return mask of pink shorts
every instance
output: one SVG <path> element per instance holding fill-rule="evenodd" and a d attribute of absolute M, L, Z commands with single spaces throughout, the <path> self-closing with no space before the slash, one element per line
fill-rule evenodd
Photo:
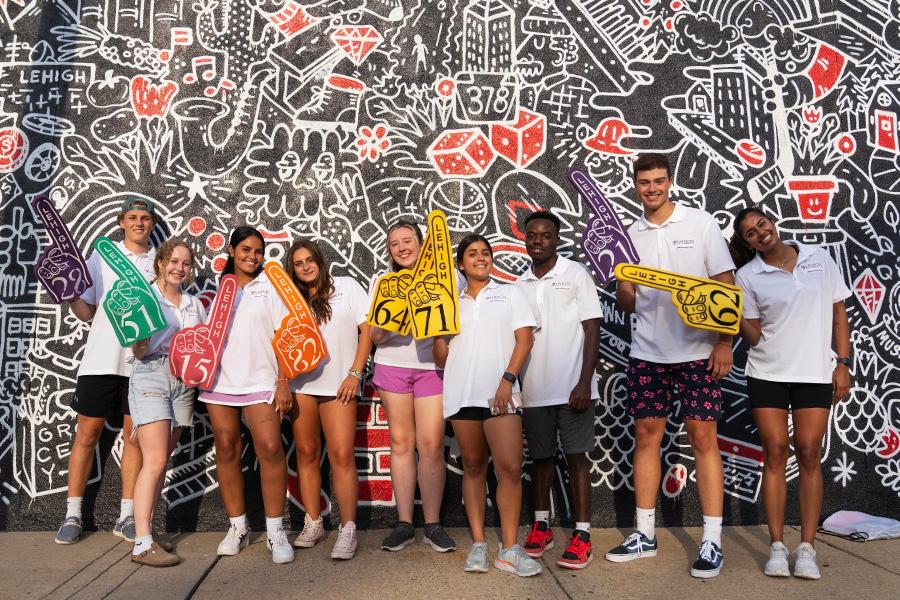
<path fill-rule="evenodd" d="M 441 395 L 443 390 L 443 371 L 390 366 L 376 363 L 374 373 L 373 383 L 376 388 L 389 392 L 405 394 L 412 393 L 414 398 Z"/>

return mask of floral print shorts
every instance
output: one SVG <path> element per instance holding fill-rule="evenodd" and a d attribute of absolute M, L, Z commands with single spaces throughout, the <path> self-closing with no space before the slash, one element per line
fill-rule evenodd
<path fill-rule="evenodd" d="M 707 421 L 718 421 L 722 415 L 722 394 L 719 384 L 713 380 L 706 369 L 707 359 L 671 364 L 661 364 L 634 358 L 630 358 L 627 370 L 627 382 L 628 394 L 626 404 L 630 414 L 637 418 L 665 418 L 676 411 L 676 403 L 680 403 L 680 412 L 683 419 Z"/>

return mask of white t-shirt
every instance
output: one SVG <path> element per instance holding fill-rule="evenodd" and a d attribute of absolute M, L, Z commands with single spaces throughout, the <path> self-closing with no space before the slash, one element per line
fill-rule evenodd
<path fill-rule="evenodd" d="M 274 333 L 289 312 L 286 306 L 263 271 L 253 280 L 238 290 L 217 374 L 209 391 L 234 395 L 275 390 L 278 376 L 278 363 L 272 344 Z"/>
<path fill-rule="evenodd" d="M 199 299 L 188 293 L 182 291 L 180 306 L 176 306 L 161 293 L 157 282 L 153 282 L 151 286 L 159 302 L 167 322 L 167 327 L 151 336 L 148 349 L 147 355 L 160 354 L 168 354 L 172 339 L 179 330 L 204 323 L 206 319 L 206 311 Z"/>
<path fill-rule="evenodd" d="M 558 255 L 556 265 L 539 280 L 530 267 L 517 280 L 516 285 L 524 294 L 538 322 L 538 328 L 534 333 L 534 345 L 522 376 L 524 405 L 528 407 L 551 406 L 568 403 L 570 393 L 579 380 L 583 359 L 584 337 L 582 321 L 603 317 L 602 309 L 593 280 L 583 265 Z M 596 375 L 591 378 L 591 398 L 599 398 Z"/>
<path fill-rule="evenodd" d="M 87 303 L 96 307 L 96 311 L 91 323 L 90 329 L 77 375 L 116 375 L 128 377 L 131 375 L 133 354 L 130 347 L 124 349 L 119 343 L 112 326 L 102 305 L 107 293 L 119 278 L 97 252 L 93 252 L 87 261 L 87 267 L 94 285 L 86 290 L 80 298 Z M 148 281 L 155 277 L 153 265 L 157 250 L 151 248 L 147 253 L 138 255 L 127 249 L 123 242 L 114 242 L 120 251 L 131 260 Z"/>
<path fill-rule="evenodd" d="M 387 332 L 387 337 L 381 342 L 377 344 L 373 363 L 388 366 L 428 370 L 436 370 L 432 352 L 433 338 L 427 338 L 417 341 L 411 334 L 403 336 L 392 332 Z M 378 279 L 386 273 L 380 273 L 373 278 L 370 284 L 366 313 L 373 299 Z"/>
<path fill-rule="evenodd" d="M 332 314 L 330 319 L 320 327 L 328 354 L 315 370 L 299 376 L 291 381 L 291 391 L 311 395 L 334 397 L 352 365 L 358 346 L 358 326 L 366 321 L 369 307 L 367 295 L 361 285 L 350 277 L 333 277 L 334 291 L 330 299 Z"/>
<path fill-rule="evenodd" d="M 503 374 L 507 368 L 515 346 L 515 330 L 524 327 L 535 327 L 537 323 L 524 295 L 515 285 L 505 284 L 501 285 L 492 281 L 473 299 L 463 290 L 459 300 L 460 334 L 451 338 L 444 374 L 443 406 L 445 418 L 454 415 L 463 407 L 476 407 L 489 408 Z M 518 383 L 513 383 L 513 392 L 518 391 Z"/>
<path fill-rule="evenodd" d="M 794 242 L 785 242 L 798 248 L 798 260 L 792 273 L 767 264 L 758 255 L 737 272 L 736 282 L 744 291 L 743 318 L 760 319 L 762 334 L 759 343 L 749 351 L 746 369 L 747 376 L 770 381 L 808 383 L 831 383 L 833 367 L 831 357 L 833 322 L 833 304 L 849 297 L 851 293 L 845 284 L 833 259 L 824 249 Z"/>
<path fill-rule="evenodd" d="M 627 229 L 640 258 L 640 265 L 705 278 L 734 270 L 734 265 L 722 233 L 713 217 L 704 211 L 676 203 L 674 211 L 668 220 L 660 225 L 651 224 L 643 216 Z M 635 284 L 636 294 L 636 324 L 632 334 L 630 357 L 663 364 L 679 363 L 709 358 L 717 339 L 716 333 L 687 326 L 678 314 L 670 293 Z"/>

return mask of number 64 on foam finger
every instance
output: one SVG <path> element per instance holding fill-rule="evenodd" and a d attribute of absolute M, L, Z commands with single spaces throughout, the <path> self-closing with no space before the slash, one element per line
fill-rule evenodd
<path fill-rule="evenodd" d="M 727 334 L 736 335 L 739 331 L 743 300 L 741 288 L 710 279 L 688 276 L 664 270 L 626 263 L 620 263 L 615 268 L 615 276 L 621 280 L 671 293 L 672 301 L 685 324 L 691 327 Z"/>

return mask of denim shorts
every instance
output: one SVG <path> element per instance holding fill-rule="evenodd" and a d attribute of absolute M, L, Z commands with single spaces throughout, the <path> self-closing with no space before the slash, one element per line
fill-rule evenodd
<path fill-rule="evenodd" d="M 172 427 L 191 427 L 192 421 L 195 388 L 188 387 L 172 375 L 169 368 L 168 357 L 164 355 L 156 355 L 139 360 L 135 359 L 129 383 L 128 401 L 134 427 L 162 420 L 171 420 Z"/>

